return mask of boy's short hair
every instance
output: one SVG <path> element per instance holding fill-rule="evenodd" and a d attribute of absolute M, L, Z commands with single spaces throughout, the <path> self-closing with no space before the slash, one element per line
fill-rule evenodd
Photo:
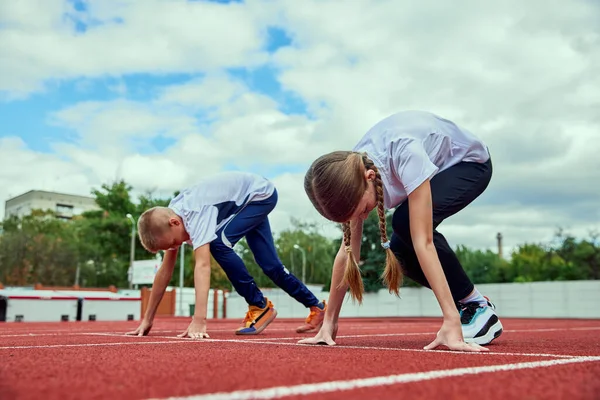
<path fill-rule="evenodd" d="M 155 253 L 160 249 L 159 247 L 160 241 L 163 235 L 169 226 L 169 218 L 174 215 L 173 211 L 167 207 L 161 207 L 157 206 L 149 209 L 142 213 L 138 221 L 138 232 L 141 244 L 148 252 Z"/>

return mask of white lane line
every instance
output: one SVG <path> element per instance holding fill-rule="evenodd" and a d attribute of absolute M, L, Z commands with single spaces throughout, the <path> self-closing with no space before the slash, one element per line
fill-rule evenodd
<path fill-rule="evenodd" d="M 382 337 L 405 336 L 428 335 L 435 335 L 437 331 L 433 331 L 429 332 L 400 333 L 370 334 L 344 335 L 338 335 L 337 338 L 373 338 Z M 505 333 L 519 333 L 542 332 L 568 331 L 575 330 L 600 330 L 600 327 L 583 327 L 581 328 L 553 328 L 513 330 L 504 330 Z M 309 335 L 311 336 L 303 336 L 283 337 L 269 338 L 269 337 L 253 339 L 254 338 L 248 338 L 249 341 L 256 340 L 274 341 L 277 340 L 299 340 L 310 337 L 314 334 Z"/>
<path fill-rule="evenodd" d="M 348 346 L 344 345 L 328 346 L 321 346 L 305 345 L 293 343 L 279 343 L 267 341 L 236 339 L 203 339 L 199 340 L 187 338 L 155 336 L 154 338 L 167 340 L 161 341 L 142 341 L 95 343 L 40 345 L 26 345 L 6 346 L 0 347 L 1 350 L 35 349 L 71 347 L 92 347 L 107 346 L 130 345 L 165 344 L 188 343 L 200 344 L 205 343 L 224 343 L 265 345 L 278 346 L 293 346 L 310 349 L 312 348 L 366 350 L 413 352 L 433 352 L 463 355 L 515 356 L 548 358 L 575 358 L 580 356 L 572 355 L 533 353 L 497 352 L 492 351 L 486 352 L 460 352 L 448 350 L 429 350 L 410 348 L 380 347 L 368 346 Z M 135 336 L 129 336 L 132 340 L 136 338 Z"/>
<path fill-rule="evenodd" d="M 281 386 L 255 390 L 242 390 L 230 392 L 222 392 L 188 396 L 184 397 L 171 397 L 167 400 L 235 400 L 258 399 L 276 399 L 291 396 L 304 396 L 332 392 L 347 391 L 364 388 L 388 386 L 412 382 L 428 381 L 429 380 L 497 372 L 515 371 L 525 369 L 546 368 L 559 365 L 600 361 L 600 357 L 576 357 L 576 358 L 518 363 L 489 366 L 473 367 L 440 370 L 436 370 L 427 372 L 409 373 L 358 379 L 333 381 L 310 384 L 304 384 L 288 386 Z"/>
<path fill-rule="evenodd" d="M 484 352 L 462 352 L 447 350 L 430 350 L 410 348 L 379 347 L 369 346 L 349 346 L 345 345 L 323 346 L 308 345 L 292 343 L 276 343 L 268 341 L 263 342 L 256 340 L 249 341 L 245 340 L 225 339 L 227 340 L 213 339 L 206 339 L 198 340 L 187 338 L 179 338 L 180 340 L 193 341 L 212 341 L 221 342 L 244 343 L 261 344 L 287 346 L 295 346 L 309 348 L 343 349 L 364 350 L 398 351 L 405 352 L 422 352 L 433 353 L 431 352 L 465 355 L 477 355 L 482 356 L 486 355 L 509 356 L 514 356 L 537 357 L 543 358 L 547 357 L 554 358 L 575 358 L 581 356 L 541 353 L 526 353 L 504 352 L 496 352 L 492 351 Z"/>
<path fill-rule="evenodd" d="M 138 326 L 133 326 L 127 330 L 108 330 L 108 332 L 99 332 L 91 330 L 81 330 L 77 329 L 69 330 L 35 330 L 27 332 L 16 331 L 6 334 L 0 333 L 0 337 L 18 337 L 41 336 L 61 336 L 93 334 L 112 333 L 116 334 L 120 333 L 124 333 L 135 330 Z M 358 331 L 365 330 L 387 330 L 398 327 L 398 325 L 388 325 L 390 326 L 368 327 L 344 327 L 343 330 L 354 330 Z M 182 333 L 188 325 L 182 324 L 179 329 L 152 329 L 152 333 Z M 277 331 L 282 332 L 295 332 L 295 328 L 289 327 L 291 328 L 269 328 L 268 332 L 273 332 Z M 210 332 L 234 332 L 237 326 L 233 326 L 229 329 L 209 329 Z M 423 327 L 423 324 L 415 324 L 415 326 Z M 402 329 L 407 327 L 410 325 L 402 325 Z M 432 326 L 433 330 L 436 327 Z"/>
<path fill-rule="evenodd" d="M 7 350 L 30 349 L 59 348 L 80 347 L 94 347 L 111 346 L 134 345 L 141 345 L 164 344 L 178 344 L 183 342 L 175 340 L 169 341 L 157 341 L 135 342 L 121 342 L 99 343 L 68 344 L 44 345 L 26 345 L 8 346 L 4 346 L 0 347 L 0 350 Z"/>
<path fill-rule="evenodd" d="M 118 335 L 134 330 L 137 326 L 123 331 L 116 331 L 100 332 L 75 329 L 71 330 L 41 330 L 24 333 L 20 333 L 0 334 L 0 338 L 15 337 L 55 336 L 101 335 L 108 333 Z M 538 332 L 578 331 L 600 330 L 600 326 L 596 327 L 553 328 L 525 329 L 520 329 L 504 330 L 504 332 L 515 333 Z M 428 334 L 435 334 L 435 331 L 424 333 L 405 333 L 373 334 L 355 335 L 337 336 L 346 338 L 359 337 L 384 336 L 398 336 Z M 343 327 L 343 331 L 362 330 L 369 330 L 388 329 L 398 327 L 398 325 L 391 325 L 379 327 Z M 184 325 L 179 329 L 153 329 L 151 333 L 179 333 L 186 329 Z M 308 336 L 297 336 L 293 337 L 264 338 L 264 340 L 289 340 L 302 339 Z M 209 332 L 234 332 L 234 328 L 229 329 L 209 329 Z M 295 329 L 287 328 L 270 328 L 267 332 L 282 331 L 290 331 Z M 423 327 L 424 324 L 415 324 L 413 325 Z M 431 326 L 433 330 L 439 325 Z M 402 325 L 402 329 L 409 325 Z"/>
<path fill-rule="evenodd" d="M 414 333 L 397 333 L 375 334 L 369 334 L 347 335 L 337 335 L 336 337 L 337 339 L 344 338 L 374 338 L 396 336 L 407 336 L 430 335 L 435 335 L 437 332 L 416 332 Z M 250 337 L 246 340 L 253 341 L 257 340 L 262 341 L 266 341 L 289 340 L 300 340 L 312 337 L 316 333 L 313 333 L 309 335 L 290 337 L 280 337 L 272 338 L 268 337 L 262 338 L 257 338 L 255 339 Z"/>

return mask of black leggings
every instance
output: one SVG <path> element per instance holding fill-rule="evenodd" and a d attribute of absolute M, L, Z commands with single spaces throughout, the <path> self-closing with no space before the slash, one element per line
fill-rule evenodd
<path fill-rule="evenodd" d="M 466 274 L 456 255 L 449 245 L 444 236 L 440 233 L 436 229 L 441 222 L 464 208 L 474 200 L 487 188 L 492 176 L 492 164 L 490 159 L 486 163 L 462 162 L 434 176 L 430 182 L 432 196 L 433 214 L 433 241 L 453 297 L 455 302 L 465 298 L 473 291 L 474 285 Z M 390 247 L 402 264 L 404 274 L 418 283 L 426 287 L 430 287 L 419 263 L 411 239 L 409 219 L 409 200 L 402 203 L 395 211 L 393 215 L 393 232 L 390 242 Z"/>

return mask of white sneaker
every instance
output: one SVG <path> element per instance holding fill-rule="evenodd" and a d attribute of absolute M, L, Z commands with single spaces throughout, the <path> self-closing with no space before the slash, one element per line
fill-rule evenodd
<path fill-rule="evenodd" d="M 483 306 L 477 302 L 472 302 L 464 304 L 459 304 L 459 311 L 462 325 L 463 337 L 466 343 L 476 343 L 480 345 L 486 345 L 490 343 L 501 335 L 503 331 L 503 327 L 495 311 L 495 307 L 488 299 L 488 306 Z"/>

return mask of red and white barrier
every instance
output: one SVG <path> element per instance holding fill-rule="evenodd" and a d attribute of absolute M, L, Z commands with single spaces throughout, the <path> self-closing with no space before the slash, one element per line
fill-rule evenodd
<path fill-rule="evenodd" d="M 79 300 L 76 296 L 56 293 L 52 291 L 28 291 L 0 290 L 0 296 L 2 299 L 0 307 L 5 308 L 0 311 L 1 320 L 8 322 L 44 322 L 77 321 Z"/>
<path fill-rule="evenodd" d="M 69 321 L 116 321 L 139 320 L 141 312 L 141 297 L 120 295 L 112 292 L 35 290 L 0 290 L 0 322 L 46 322 Z"/>
<path fill-rule="evenodd" d="M 141 312 L 141 296 L 127 296 L 110 292 L 86 291 L 61 291 L 57 292 L 71 296 L 77 296 L 81 302 L 80 321 L 116 321 L 139 320 Z"/>

